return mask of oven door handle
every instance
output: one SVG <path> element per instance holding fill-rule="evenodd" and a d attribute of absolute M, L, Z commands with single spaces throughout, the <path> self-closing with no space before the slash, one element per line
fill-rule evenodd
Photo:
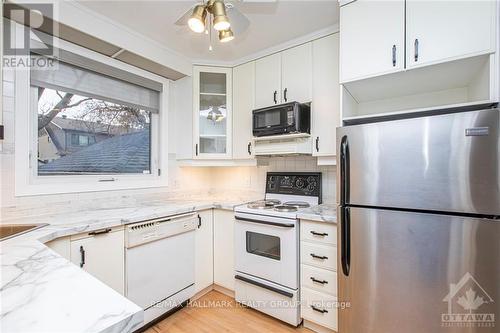
<path fill-rule="evenodd" d="M 235 275 L 235 279 L 254 285 L 263 288 L 274 292 L 280 294 L 289 298 L 293 298 L 293 294 L 289 292 L 270 286 L 267 285 L 263 283 L 249 279 L 240 275 Z"/>
<path fill-rule="evenodd" d="M 280 227 L 290 228 L 294 228 L 295 226 L 295 224 L 291 223 L 284 223 L 270 222 L 253 219 L 239 217 L 237 216 L 234 218 L 237 220 L 254 223 L 268 225 Z"/>

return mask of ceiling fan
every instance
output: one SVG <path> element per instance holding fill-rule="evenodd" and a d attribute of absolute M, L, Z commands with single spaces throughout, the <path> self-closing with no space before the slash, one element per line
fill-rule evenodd
<path fill-rule="evenodd" d="M 247 29 L 250 23 L 248 19 L 235 5 L 235 3 L 273 3 L 277 0 L 240 0 L 236 1 L 212 0 L 203 0 L 189 9 L 182 15 L 178 19 L 175 24 L 181 26 L 188 26 L 193 32 L 200 33 L 211 34 L 211 26 L 217 31 L 218 35 L 219 41 L 223 43 L 228 42 L 234 39 L 236 35 L 241 33 Z M 211 44 L 208 50 L 212 50 Z"/>

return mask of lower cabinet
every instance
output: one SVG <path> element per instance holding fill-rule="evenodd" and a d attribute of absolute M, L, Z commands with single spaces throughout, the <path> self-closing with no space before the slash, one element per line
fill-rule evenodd
<path fill-rule="evenodd" d="M 195 292 L 197 293 L 213 284 L 214 280 L 213 239 L 213 210 L 212 209 L 199 212 L 199 221 L 198 228 L 195 233 Z"/>
<path fill-rule="evenodd" d="M 124 228 L 121 226 L 114 228 L 108 228 L 91 232 L 71 236 L 70 247 L 70 255 L 71 261 L 101 281 L 124 296 L 125 273 L 124 268 Z"/>
<path fill-rule="evenodd" d="M 338 327 L 337 294 L 337 241 L 336 237 L 337 233 L 336 225 L 328 223 L 304 220 L 300 220 L 301 256 L 301 313 L 305 326 L 317 331 L 337 331 Z"/>
<path fill-rule="evenodd" d="M 234 277 L 234 227 L 235 219 L 233 211 L 216 209 L 214 212 L 214 283 L 230 290 L 234 291 L 235 280 Z"/>

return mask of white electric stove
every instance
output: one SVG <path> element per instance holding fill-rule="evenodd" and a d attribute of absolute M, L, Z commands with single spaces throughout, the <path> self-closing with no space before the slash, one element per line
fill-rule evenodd
<path fill-rule="evenodd" d="M 236 280 L 235 293 L 236 300 L 240 302 L 295 326 L 300 325 L 299 282 L 299 221 L 296 214 L 301 210 L 321 203 L 321 173 L 293 173 L 268 173 L 266 181 L 266 192 L 265 199 L 236 207 L 235 212 L 236 223 L 235 228 L 235 276 Z"/>

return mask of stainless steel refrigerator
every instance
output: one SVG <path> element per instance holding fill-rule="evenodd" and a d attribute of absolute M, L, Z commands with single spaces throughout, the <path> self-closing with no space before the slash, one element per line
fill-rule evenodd
<path fill-rule="evenodd" d="M 500 139 L 499 134 L 500 110 L 490 109 L 349 126 L 337 129 L 338 169 L 337 196 L 339 223 L 338 235 L 339 333 L 485 333 L 500 332 Z"/>

